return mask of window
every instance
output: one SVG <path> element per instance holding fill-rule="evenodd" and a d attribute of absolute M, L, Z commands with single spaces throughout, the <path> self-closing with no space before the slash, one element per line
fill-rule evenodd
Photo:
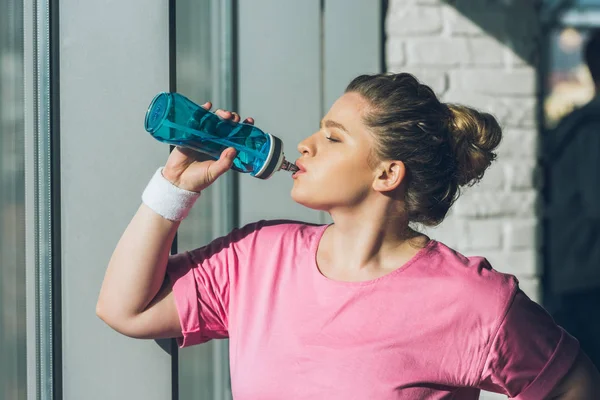
<path fill-rule="evenodd" d="M 210 100 L 215 108 L 232 108 L 231 87 L 232 46 L 231 42 L 232 22 L 232 7 L 229 1 L 207 0 L 185 0 L 176 2 L 176 80 L 177 91 L 199 104 Z M 223 400 L 230 397 L 229 381 L 228 344 L 226 340 L 213 340 L 208 343 L 183 349 L 179 353 L 179 396 L 180 400 L 205 399 Z M 214 239 L 227 233 L 234 228 L 234 193 L 233 189 L 235 174 L 230 172 L 221 178 L 204 192 L 188 216 L 182 223 L 178 231 L 177 246 L 179 252 L 201 247 Z"/>
<path fill-rule="evenodd" d="M 0 398 L 20 400 L 27 397 L 26 360 L 25 249 L 25 189 L 24 100 L 23 96 L 24 90 L 23 61 L 24 57 L 23 40 L 23 7 L 21 1 L 9 0 L 0 3 L 0 171 L 0 355 Z"/>

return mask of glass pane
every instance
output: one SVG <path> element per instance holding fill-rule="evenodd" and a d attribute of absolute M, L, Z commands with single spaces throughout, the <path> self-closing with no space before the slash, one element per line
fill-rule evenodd
<path fill-rule="evenodd" d="M 25 226 L 24 203 L 25 198 L 24 173 L 24 121 L 23 30 L 23 13 L 22 2 L 14 0 L 0 1 L 0 259 L 1 263 L 0 274 L 0 399 L 26 399 L 26 345 L 25 292 Z"/>
<path fill-rule="evenodd" d="M 575 109 L 591 100 L 594 95 L 594 84 L 588 69 L 584 62 L 582 53 L 587 35 L 587 30 L 570 27 L 566 27 L 552 31 L 550 38 L 550 54 L 546 87 L 546 97 L 544 101 L 544 108 L 546 129 L 555 127 L 561 119 Z"/>
<path fill-rule="evenodd" d="M 212 84 L 211 23 L 211 0 L 183 0 L 176 3 L 176 22 L 177 26 L 176 39 L 177 91 L 199 104 L 212 100 Z M 212 232 L 213 218 L 212 201 L 212 186 L 204 191 L 198 202 L 181 225 L 178 234 L 178 250 L 182 251 L 194 249 L 208 243 L 213 237 Z"/>
<path fill-rule="evenodd" d="M 214 96 L 216 83 L 213 78 L 216 72 L 214 68 L 213 42 L 216 38 L 217 24 L 212 17 L 214 0 L 182 0 L 176 2 L 176 39 L 177 91 L 199 104 L 211 100 L 216 108 L 220 106 Z M 184 400 L 209 399 L 222 399 L 222 378 L 219 366 L 223 352 L 218 352 L 218 345 L 215 341 L 180 350 L 179 356 L 179 399 Z M 204 192 L 186 219 L 181 225 L 178 232 L 178 251 L 184 251 L 203 246 L 218 236 L 216 228 L 219 216 L 219 207 L 213 207 L 219 188 L 214 184 Z"/>

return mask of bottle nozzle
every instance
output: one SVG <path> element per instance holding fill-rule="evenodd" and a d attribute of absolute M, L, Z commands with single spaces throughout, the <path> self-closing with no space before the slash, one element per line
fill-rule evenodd
<path fill-rule="evenodd" d="M 280 170 L 284 170 L 289 171 L 293 173 L 294 173 L 300 170 L 299 169 L 295 164 L 288 161 L 284 159 L 281 165 Z"/>

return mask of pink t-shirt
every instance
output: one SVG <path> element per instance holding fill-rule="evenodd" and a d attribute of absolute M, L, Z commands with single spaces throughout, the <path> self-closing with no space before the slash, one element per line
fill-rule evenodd
<path fill-rule="evenodd" d="M 232 391 L 235 400 L 358 399 L 478 399 L 480 389 L 503 393 L 518 399 L 541 400 L 568 371 L 579 351 L 579 342 L 554 323 L 545 311 L 519 290 L 517 278 L 493 270 L 484 258 L 463 256 L 439 242 L 432 241 L 405 265 L 383 277 L 363 282 L 342 282 L 329 279 L 320 273 L 315 260 L 318 244 L 326 227 L 280 221 L 263 221 L 237 230 L 205 247 L 170 257 L 168 268 L 183 332 L 179 345 L 190 346 L 216 338 L 229 338 Z"/>

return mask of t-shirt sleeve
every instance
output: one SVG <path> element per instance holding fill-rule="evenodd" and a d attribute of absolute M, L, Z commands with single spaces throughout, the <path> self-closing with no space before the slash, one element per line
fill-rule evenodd
<path fill-rule="evenodd" d="M 228 235 L 215 240 L 206 246 L 192 251 L 180 253 L 169 257 L 167 268 L 167 273 L 173 285 L 173 292 L 182 330 L 182 337 L 177 339 L 180 347 L 185 347 L 206 342 L 210 339 L 228 338 L 229 292 L 232 278 L 232 271 L 238 270 L 238 264 L 247 258 L 245 254 L 251 244 L 255 226 L 250 225 L 239 230 L 234 230 Z"/>
<path fill-rule="evenodd" d="M 484 364 L 479 387 L 485 390 L 501 393 L 519 400 L 537 400 L 545 398 L 566 374 L 574 362 L 579 352 L 579 342 L 556 324 L 550 315 L 539 305 L 528 298 L 521 290 L 518 289 L 492 342 L 487 359 Z"/>

